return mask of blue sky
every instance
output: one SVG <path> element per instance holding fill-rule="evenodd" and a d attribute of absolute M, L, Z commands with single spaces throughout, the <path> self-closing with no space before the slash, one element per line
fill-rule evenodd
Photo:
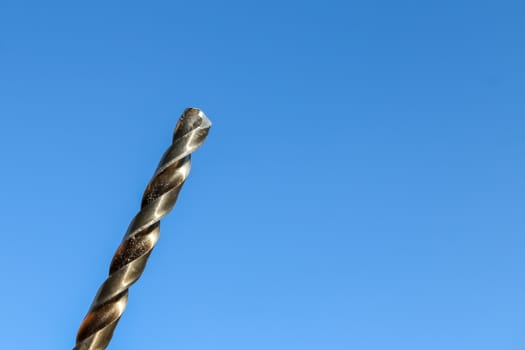
<path fill-rule="evenodd" d="M 525 343 L 524 209 L 525 179 L 525 84 L 524 5 L 518 1 L 374 1 L 157 2 L 55 2 L 3 1 L 0 5 L 0 140 L 3 248 L 0 261 L 2 280 L 0 349 L 72 349 L 77 329 L 107 271 L 113 253 L 140 204 L 141 194 L 169 141 L 178 116 L 187 105 L 202 108 L 214 123 L 207 142 L 193 157 L 193 169 L 173 212 L 162 224 L 161 238 L 140 281 L 131 289 L 129 303 L 109 349 L 257 349 L 462 350 L 524 349 Z"/>

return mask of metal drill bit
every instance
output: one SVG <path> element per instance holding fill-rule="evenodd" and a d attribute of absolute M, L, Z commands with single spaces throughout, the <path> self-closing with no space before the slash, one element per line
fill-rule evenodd
<path fill-rule="evenodd" d="M 191 165 L 191 154 L 202 145 L 212 124 L 203 112 L 194 108 L 189 108 L 184 111 L 175 128 L 172 143 L 163 156 L 143 195 L 141 209 L 131 222 L 125 235 L 112 260 L 109 271 L 109 276 L 99 289 L 93 302 L 78 331 L 74 350 L 104 350 L 110 342 L 114 330 L 127 304 L 128 289 L 141 275 L 145 268 L 149 256 L 159 237 L 160 229 L 160 219 L 170 212 L 176 201 L 182 186 L 190 171 Z"/>

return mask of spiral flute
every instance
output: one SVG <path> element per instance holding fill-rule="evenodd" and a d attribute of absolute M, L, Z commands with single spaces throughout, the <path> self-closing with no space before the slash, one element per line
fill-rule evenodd
<path fill-rule="evenodd" d="M 78 331 L 74 350 L 104 350 L 110 342 L 114 330 L 127 304 L 128 289 L 141 275 L 145 268 L 149 256 L 159 237 L 160 229 L 160 220 L 171 211 L 191 168 L 191 154 L 202 145 L 212 124 L 203 112 L 194 108 L 189 108 L 184 111 L 175 128 L 172 143 L 163 156 L 143 195 L 141 209 L 131 222 L 125 235 L 112 260 L 109 271 L 109 276 L 100 287 L 94 300 Z"/>

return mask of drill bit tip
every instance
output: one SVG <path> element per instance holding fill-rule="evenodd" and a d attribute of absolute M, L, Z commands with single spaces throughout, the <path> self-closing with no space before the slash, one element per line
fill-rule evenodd
<path fill-rule="evenodd" d="M 190 132 L 197 130 L 209 130 L 211 126 L 211 122 L 203 111 L 197 108 L 191 107 L 185 110 L 182 115 L 179 119 L 175 128 L 173 138 L 181 137 Z"/>

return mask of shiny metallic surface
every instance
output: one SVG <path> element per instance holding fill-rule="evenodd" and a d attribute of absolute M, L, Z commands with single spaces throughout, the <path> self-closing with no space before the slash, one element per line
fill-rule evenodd
<path fill-rule="evenodd" d="M 113 258 L 110 267 L 108 277 L 99 289 L 92 304 L 79 329 L 74 350 L 101 350 L 106 348 L 110 341 L 114 330 L 126 306 L 128 297 L 128 288 L 138 280 L 145 268 L 149 256 L 159 237 L 160 229 L 160 220 L 171 211 L 191 168 L 191 154 L 202 145 L 211 126 L 211 122 L 201 110 L 190 108 L 184 111 L 175 128 L 172 143 L 163 156 L 144 193 L 140 210 L 131 222 L 124 237 Z"/>

